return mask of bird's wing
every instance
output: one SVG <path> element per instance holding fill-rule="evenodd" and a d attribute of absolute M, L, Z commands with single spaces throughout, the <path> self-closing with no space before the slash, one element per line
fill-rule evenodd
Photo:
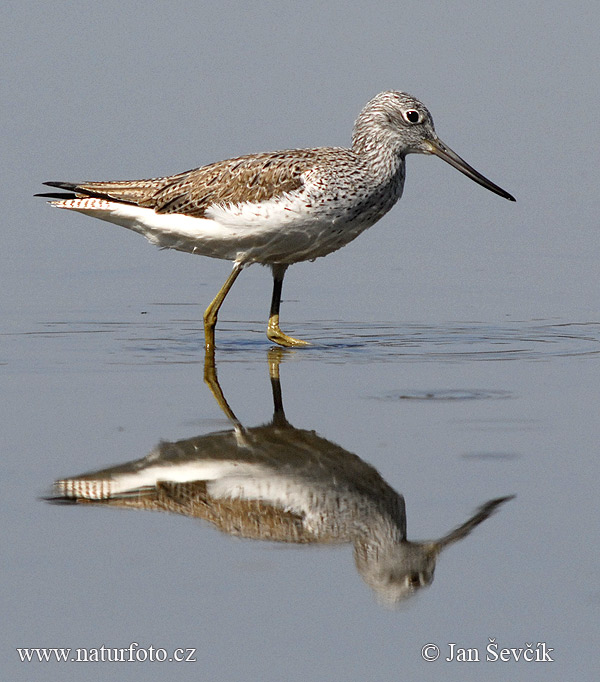
<path fill-rule="evenodd" d="M 159 213 L 184 213 L 191 216 L 203 217 L 210 206 L 264 201 L 298 189 L 303 185 L 303 174 L 315 167 L 328 151 L 327 149 L 301 149 L 250 155 L 215 163 L 168 177 L 131 181 L 70 183 L 62 182 L 48 182 L 43 184 L 72 192 L 77 197 L 86 196 L 97 197 L 153 209 Z"/>

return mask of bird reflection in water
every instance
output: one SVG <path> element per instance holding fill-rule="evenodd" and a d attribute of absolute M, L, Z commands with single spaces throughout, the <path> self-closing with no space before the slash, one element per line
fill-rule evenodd
<path fill-rule="evenodd" d="M 230 429 L 175 442 L 162 442 L 144 458 L 106 469 L 56 481 L 50 502 L 82 503 L 171 512 L 204 519 L 222 531 L 238 537 L 281 542 L 314 544 L 353 543 L 356 568 L 381 602 L 391 606 L 432 583 L 437 557 L 441 550 L 465 537 L 510 497 L 503 497 L 486 502 L 464 523 L 437 540 L 415 542 L 407 540 L 405 499 L 387 484 L 376 470 L 356 455 L 308 430 L 294 428 L 287 420 L 283 408 L 279 372 L 282 349 L 272 349 L 269 359 L 274 408 L 272 422 L 249 429 L 240 423 L 227 403 L 218 382 L 213 358 L 209 354 L 206 359 L 205 380 L 232 425 Z"/>

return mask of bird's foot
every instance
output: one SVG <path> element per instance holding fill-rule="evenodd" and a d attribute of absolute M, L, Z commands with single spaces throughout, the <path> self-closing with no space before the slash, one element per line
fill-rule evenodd
<path fill-rule="evenodd" d="M 291 337 L 284 333 L 279 326 L 279 315 L 274 315 L 270 317 L 267 330 L 267 337 L 273 342 L 285 347 L 298 347 L 311 345 L 309 342 Z"/>

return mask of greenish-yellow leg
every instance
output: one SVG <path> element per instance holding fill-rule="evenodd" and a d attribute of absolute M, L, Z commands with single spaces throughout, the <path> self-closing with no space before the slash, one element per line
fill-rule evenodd
<path fill-rule="evenodd" d="M 279 324 L 279 313 L 281 298 L 282 284 L 287 265 L 274 265 L 273 270 L 274 286 L 267 332 L 267 337 L 273 342 L 285 347 L 294 347 L 311 345 L 308 342 L 290 337 L 281 330 Z"/>
<path fill-rule="evenodd" d="M 218 312 L 226 296 L 243 268 L 240 263 L 234 263 L 233 269 L 226 281 L 206 310 L 204 314 L 205 348 L 207 352 L 212 351 L 215 345 L 215 328 L 217 321 Z"/>
<path fill-rule="evenodd" d="M 241 428 L 241 425 L 233 412 L 224 396 L 217 377 L 214 352 L 214 348 L 207 349 L 205 353 L 204 380 L 220 408 L 236 428 Z"/>

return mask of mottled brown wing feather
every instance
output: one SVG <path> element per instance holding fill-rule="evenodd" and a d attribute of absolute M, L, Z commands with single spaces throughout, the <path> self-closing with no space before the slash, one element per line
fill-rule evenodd
<path fill-rule="evenodd" d="M 71 190 L 79 196 L 92 196 L 136 205 L 140 205 L 155 193 L 161 187 L 180 176 L 173 176 L 166 178 L 156 178 L 133 181 L 108 181 L 73 183 L 45 183 Z M 182 176 L 188 174 L 183 172 Z"/>
<path fill-rule="evenodd" d="M 198 481 L 179 483 L 160 481 L 155 486 L 132 491 L 103 500 L 77 499 L 78 502 L 139 509 L 170 512 L 203 519 L 211 523 L 220 530 L 229 534 L 247 538 L 296 543 L 327 542 L 330 538 L 318 538 L 304 528 L 301 516 L 293 512 L 277 508 L 260 500 L 244 500 L 228 498 L 218 499 L 212 498 L 208 492 L 206 482 Z"/>
<path fill-rule="evenodd" d="M 327 154 L 327 149 L 299 149 L 250 155 L 219 162 L 171 176 L 137 181 L 86 182 L 71 186 L 73 190 L 84 195 L 92 195 L 153 209 L 160 213 L 182 213 L 202 218 L 210 205 L 263 201 L 300 188 L 303 184 L 302 175 Z"/>
<path fill-rule="evenodd" d="M 317 157 L 317 150 L 297 150 L 285 152 L 277 152 L 248 156 L 216 163 L 190 171 L 174 178 L 145 201 L 141 202 L 141 206 L 153 208 L 160 213 L 183 213 L 197 217 L 203 217 L 208 207 L 214 204 L 232 204 L 264 201 L 299 188 L 303 185 L 302 174 L 313 166 Z"/>

